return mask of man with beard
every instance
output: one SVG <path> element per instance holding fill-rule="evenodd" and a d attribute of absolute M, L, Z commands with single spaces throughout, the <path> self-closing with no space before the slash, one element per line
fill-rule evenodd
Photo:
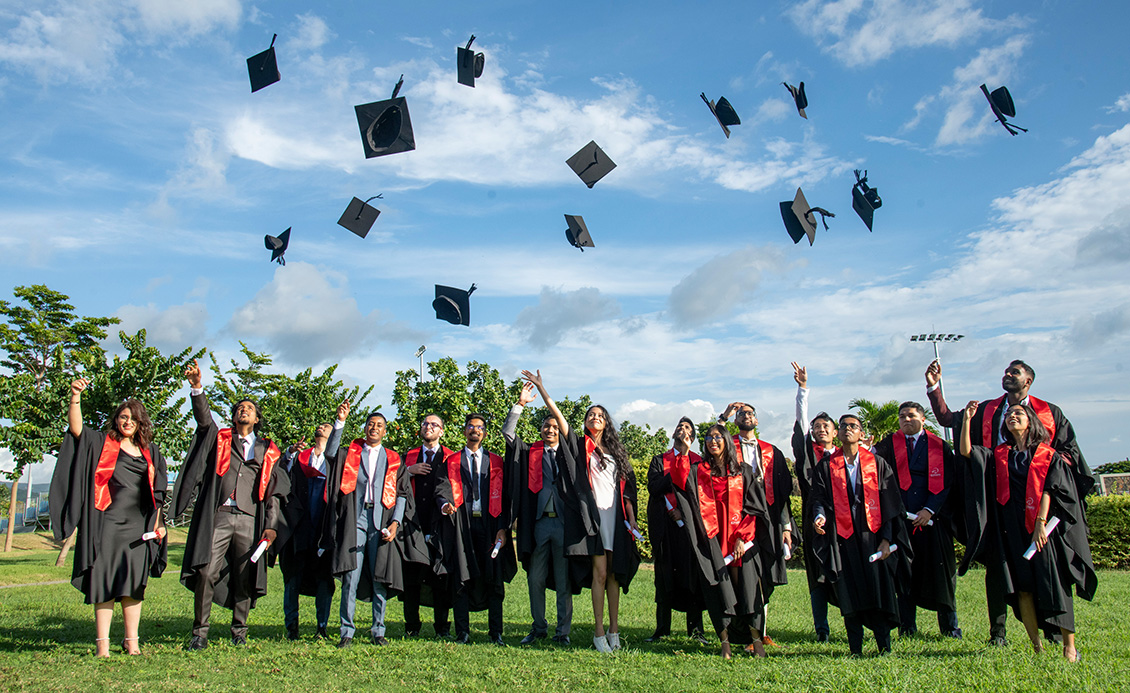
<path fill-rule="evenodd" d="M 789 499 L 792 489 L 792 478 L 783 454 L 776 446 L 758 439 L 756 410 L 750 403 L 732 402 L 718 419 L 723 424 L 736 411 L 735 421 L 740 433 L 733 438 L 739 461 L 752 466 L 757 480 L 763 484 L 769 512 L 769 530 L 771 534 L 771 542 L 760 545 L 765 553 L 762 557 L 762 568 L 764 572 L 762 579 L 766 616 L 762 639 L 763 644 L 774 647 L 778 646 L 767 633 L 767 610 L 774 586 L 788 584 L 785 552 L 786 546 L 791 553 L 792 545 L 791 533 L 792 521 Z"/>
<path fill-rule="evenodd" d="M 682 417 L 675 428 L 672 449 L 652 459 L 648 470 L 649 500 L 648 504 L 649 536 L 653 552 L 656 611 L 656 629 L 646 642 L 659 642 L 662 638 L 671 634 L 672 609 L 686 613 L 687 635 L 703 644 L 707 643 L 704 632 L 702 612 L 706 605 L 696 590 L 698 582 L 695 571 L 693 548 L 689 543 L 689 533 L 684 530 L 685 523 L 679 501 L 675 493 L 661 493 L 658 489 L 670 486 L 668 479 L 686 479 L 692 467 L 701 462 L 701 457 L 689 449 L 696 436 L 693 422 L 687 417 Z"/>
<path fill-rule="evenodd" d="M 791 441 L 795 462 L 795 470 L 802 500 L 802 540 L 805 568 L 808 582 L 812 615 L 818 642 L 828 642 L 830 631 L 827 614 L 829 600 L 826 586 L 821 579 L 821 572 L 813 550 L 814 540 L 812 504 L 812 489 L 816 476 L 827 467 L 829 458 L 840 450 L 835 446 L 836 422 L 825 412 L 821 412 L 808 424 L 808 381 L 806 368 L 793 361 L 794 379 L 798 385 L 796 404 L 796 420 Z"/>
<path fill-rule="evenodd" d="M 913 553 L 909 591 L 899 593 L 900 635 L 910 636 L 917 633 L 916 612 L 918 607 L 936 611 L 939 628 L 943 636 L 961 638 L 955 603 L 956 567 L 948 499 L 954 476 L 953 449 L 939 437 L 925 429 L 925 410 L 918 402 L 903 402 L 898 409 L 899 430 L 883 439 L 875 447 L 876 454 L 895 463 L 895 470 L 907 516 Z"/>
<path fill-rule="evenodd" d="M 1079 448 L 1073 427 L 1057 405 L 1029 395 L 1029 390 L 1034 381 L 1034 369 L 1023 361 L 1018 359 L 1011 361 L 1000 382 L 1005 394 L 998 398 L 979 403 L 970 423 L 971 444 L 992 449 L 1005 441 L 1004 412 L 1013 404 L 1026 404 L 1032 407 L 1051 438 L 1050 446 L 1062 455 L 1071 468 L 1079 497 L 1083 498 L 1093 486 L 1094 478 Z M 986 566 L 986 595 L 990 626 L 990 644 L 1004 646 L 1006 642 L 1007 605 L 1005 599 L 1006 589 L 1003 578 L 995 568 L 997 561 L 987 561 Z M 940 361 L 934 359 L 925 372 L 927 391 L 933 413 L 940 425 L 953 428 L 955 441 L 960 437 L 963 424 L 964 409 L 955 412 L 949 409 L 942 394 Z M 976 515 L 986 492 L 983 477 L 964 479 L 962 501 L 966 514 L 956 526 L 959 540 L 965 540 L 966 528 L 982 526 L 984 520 Z M 994 546 L 966 546 L 966 556 L 958 573 L 964 574 L 971 559 L 977 559 L 985 552 L 999 551 Z M 1058 633 L 1050 633 L 1048 637 L 1058 638 Z"/>
<path fill-rule="evenodd" d="M 407 451 L 404 457 L 409 473 L 416 513 L 414 518 L 407 518 L 402 533 L 405 548 L 403 605 L 404 610 L 405 634 L 411 637 L 419 635 L 421 629 L 420 606 L 422 602 L 433 606 L 433 626 L 436 637 L 447 638 L 450 634 L 450 589 L 447 577 L 436 574 L 435 567 L 438 557 L 435 545 L 438 511 L 434 504 L 436 481 L 445 471 L 444 462 L 453 451 L 440 444 L 445 429 L 443 419 L 435 414 L 427 414 L 421 422 L 419 433 L 422 445 Z"/>
<path fill-rule="evenodd" d="M 267 560 L 262 556 L 251 562 L 257 544 L 274 543 L 281 521 L 281 501 L 289 494 L 290 486 L 284 467 L 278 464 L 281 454 L 273 442 L 257 436 L 262 423 L 258 406 L 252 400 L 242 399 L 231 408 L 233 428 L 218 429 L 203 391 L 201 371 L 195 361 L 185 368 L 197 428 L 174 489 L 172 501 L 173 517 L 181 515 L 195 496 L 196 501 L 185 549 L 180 581 L 194 592 L 194 619 L 189 650 L 201 650 L 207 647 L 212 603 L 232 609 L 232 645 L 246 645 L 247 617 L 257 598 L 266 594 Z"/>
<path fill-rule="evenodd" d="M 439 568 L 449 576 L 453 595 L 453 606 L 457 644 L 470 643 L 470 611 L 488 610 L 489 637 L 492 643 L 503 647 L 503 605 L 505 586 L 517 572 L 517 563 L 510 533 L 512 510 L 511 494 L 504 471 L 503 458 L 480 447 L 485 436 L 485 415 L 476 413 L 467 416 L 464 429 L 466 446 L 462 451 L 448 456 L 440 473 L 435 493 L 436 505 L 442 516 L 438 521 Z"/>
<path fill-rule="evenodd" d="M 547 415 L 540 426 L 541 440 L 529 446 L 517 436 L 517 426 L 523 408 L 535 398 L 535 385 L 527 382 L 521 390 L 517 404 L 512 407 L 504 423 L 502 432 L 507 444 L 507 467 L 517 474 L 516 504 L 518 557 L 526 571 L 532 621 L 531 631 L 519 644 L 529 645 L 548 636 L 545 593 L 547 586 L 556 593 L 557 622 L 553 642 L 569 645 L 572 619 L 573 594 L 580 592 L 579 582 L 570 576 L 571 563 L 564 554 L 564 513 L 566 509 L 562 500 L 563 480 L 561 475 L 558 426 L 553 416 Z"/>
<path fill-rule="evenodd" d="M 343 401 L 338 408 L 335 423 L 323 423 L 316 428 L 313 447 L 303 448 L 304 439 L 290 448 L 283 457 L 291 482 L 291 493 L 283 508 L 284 528 L 279 537 L 279 560 L 284 579 L 284 622 L 289 640 L 299 640 L 299 595 L 315 596 L 317 638 L 328 638 L 327 628 L 335 585 L 328 556 L 317 554 L 326 502 L 327 459 L 336 457 L 345 421 L 350 411 L 349 401 Z"/>
<path fill-rule="evenodd" d="M 372 601 L 371 642 L 379 646 L 388 645 L 384 620 L 388 594 L 402 592 L 403 585 L 401 544 L 395 540 L 405 515 L 413 512 L 408 474 L 397 453 L 382 446 L 387 424 L 385 416 L 379 412 L 371 412 L 367 418 L 363 430 L 364 438 L 355 440 L 331 461 L 328 482 L 327 515 L 320 547 L 330 554 L 333 574 L 342 580 L 342 593 L 339 612 L 341 622 L 339 648 L 351 647 L 356 628 L 354 619 L 357 600 Z"/>

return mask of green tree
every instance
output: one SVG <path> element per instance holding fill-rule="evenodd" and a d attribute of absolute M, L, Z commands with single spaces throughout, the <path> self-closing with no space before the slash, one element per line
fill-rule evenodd
<path fill-rule="evenodd" d="M 671 447 L 672 442 L 665 429 L 661 428 L 652 433 L 650 426 L 645 424 L 641 427 L 626 420 L 620 424 L 619 431 L 620 438 L 628 452 L 631 459 L 649 463 L 654 456 L 662 454 Z"/>
<path fill-rule="evenodd" d="M 877 442 L 898 430 L 899 426 L 898 420 L 899 400 L 891 400 L 881 403 L 877 403 L 866 399 L 858 398 L 850 401 L 849 408 L 855 410 L 859 416 L 865 437 Z M 926 409 L 925 416 L 927 422 L 925 428 L 933 433 L 938 434 L 937 422 L 932 413 Z"/>
<path fill-rule="evenodd" d="M 14 469 L 4 474 L 13 481 L 11 499 L 18 498 L 18 484 L 26 465 L 41 461 L 44 456 L 57 452 L 66 418 L 69 384 L 76 374 L 76 366 L 81 360 L 102 358 L 104 353 L 98 342 L 106 337 L 105 327 L 119 322 L 117 318 L 97 317 L 79 317 L 68 302 L 70 297 L 41 285 L 15 287 L 16 302 L 0 301 L 0 351 L 3 355 L 0 366 L 8 371 L 8 377 L 0 378 L 0 445 L 10 451 L 15 461 Z M 4 547 L 5 553 L 11 550 L 14 527 L 14 503 L 10 501 L 8 529 Z"/>
<path fill-rule="evenodd" d="M 1095 474 L 1130 473 L 1130 459 L 1126 459 L 1124 460 L 1107 463 L 1100 465 L 1093 470 Z"/>
<path fill-rule="evenodd" d="M 241 342 L 241 351 L 248 364 L 242 365 L 233 359 L 226 373 L 222 370 L 214 354 L 210 354 L 213 384 L 205 389 L 215 416 L 222 422 L 228 422 L 232 405 L 245 398 L 253 400 L 259 406 L 262 422 L 261 435 L 272 439 L 282 449 L 304 438 L 311 442 L 316 425 L 334 420 L 338 405 L 347 398 L 352 404 L 343 435 L 343 442 L 359 436 L 367 412 L 363 403 L 372 391 L 371 385 L 362 393 L 360 387 L 348 387 L 334 376 L 338 365 L 332 365 L 316 376 L 310 368 L 294 376 L 264 371 L 273 361 L 268 354 L 254 352 Z"/>

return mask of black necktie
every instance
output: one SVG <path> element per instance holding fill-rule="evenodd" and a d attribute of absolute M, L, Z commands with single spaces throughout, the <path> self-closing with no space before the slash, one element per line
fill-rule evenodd
<path fill-rule="evenodd" d="M 479 491 L 480 476 L 475 464 L 476 458 L 473 454 L 470 458 L 472 481 L 472 501 L 478 501 L 480 496 Z"/>
<path fill-rule="evenodd" d="M 433 459 L 434 452 L 428 449 L 425 453 L 425 464 L 431 466 Z"/>
<path fill-rule="evenodd" d="M 555 461 L 555 450 L 551 448 L 545 448 L 545 456 L 548 466 L 549 473 L 548 475 L 550 483 L 554 483 L 556 478 L 557 471 Z"/>

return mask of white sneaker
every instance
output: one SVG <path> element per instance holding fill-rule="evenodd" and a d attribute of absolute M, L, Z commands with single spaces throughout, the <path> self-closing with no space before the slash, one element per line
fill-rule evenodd
<path fill-rule="evenodd" d="M 621 645 L 620 640 L 619 633 L 608 633 L 606 636 L 610 649 L 613 651 L 621 649 Z"/>
<path fill-rule="evenodd" d="M 597 636 L 593 638 L 594 648 L 599 652 L 606 653 L 610 653 L 613 651 L 606 636 Z"/>

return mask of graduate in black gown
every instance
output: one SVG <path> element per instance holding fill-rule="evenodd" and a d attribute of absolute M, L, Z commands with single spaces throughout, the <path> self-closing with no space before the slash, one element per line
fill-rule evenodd
<path fill-rule="evenodd" d="M 840 417 L 838 433 L 843 447 L 816 476 L 813 491 L 814 529 L 817 535 L 814 549 L 825 579 L 831 586 L 831 597 L 843 614 L 851 655 L 862 655 L 863 627 L 872 629 L 880 653 L 889 652 L 891 647 L 890 630 L 900 624 L 896 593 L 909 578 L 909 563 L 913 556 L 904 519 L 905 513 L 893 467 L 871 450 L 861 445 L 862 429 L 857 415 L 846 414 Z"/>
<path fill-rule="evenodd" d="M 960 459 L 971 476 L 982 476 L 987 493 L 978 502 L 980 521 L 972 530 L 964 568 L 975 550 L 977 560 L 993 563 L 1002 576 L 1007 601 L 1022 622 L 1036 652 L 1043 652 L 1039 628 L 1058 628 L 1063 640 L 1063 655 L 1068 661 L 1077 662 L 1072 587 L 1082 599 L 1092 600 L 1098 584 L 1087 537 L 1086 510 L 1078 492 L 1078 470 L 1071 469 L 1065 457 L 1048 445 L 1050 437 L 1045 427 L 1039 424 L 1038 412 L 1026 404 L 1011 404 L 1004 414 L 1006 441 L 992 450 L 971 444 L 970 428 L 979 404 L 975 401 L 966 406 L 959 444 Z M 1029 560 L 1023 555 L 1033 543 L 1037 550 Z M 1049 534 L 1046 528 L 1053 517 L 1060 522 Z"/>
<path fill-rule="evenodd" d="M 124 625 L 123 650 L 129 654 L 139 655 L 138 632 L 141 609 L 149 576 L 160 577 L 167 563 L 167 540 L 162 509 L 167 484 L 166 463 L 152 437 L 152 427 L 144 406 L 137 399 L 128 399 L 117 408 L 110 420 L 110 427 L 106 434 L 83 426 L 80 398 L 90 381 L 81 378 L 72 382 L 68 415 L 69 431 L 62 442 L 52 480 L 49 498 L 49 512 L 56 541 L 62 541 L 77 528 L 71 583 L 84 594 L 85 603 L 95 605 L 96 656 L 109 657 L 109 634 L 115 602 L 121 602 Z"/>

